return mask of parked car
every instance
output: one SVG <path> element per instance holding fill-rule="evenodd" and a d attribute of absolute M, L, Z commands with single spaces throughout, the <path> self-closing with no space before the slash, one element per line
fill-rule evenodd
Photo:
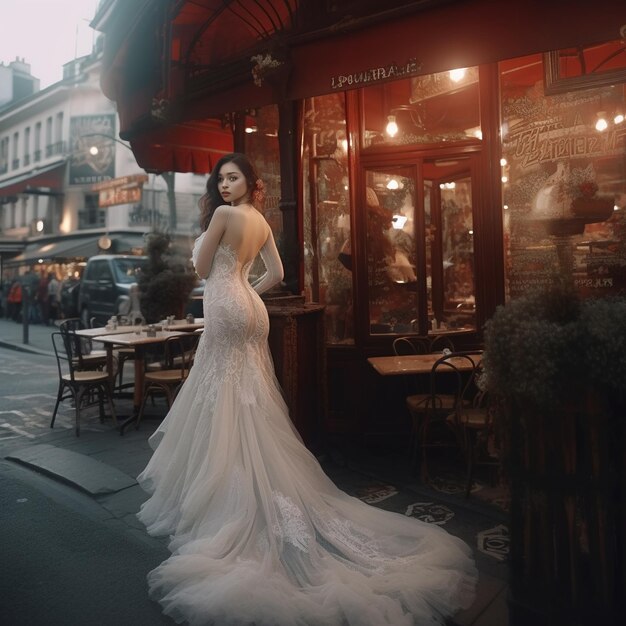
<path fill-rule="evenodd" d="M 98 323 L 104 324 L 111 316 L 119 314 L 128 308 L 131 285 L 138 282 L 141 271 L 147 264 L 148 260 L 146 256 L 106 255 L 98 255 L 89 259 L 81 280 L 78 302 L 79 314 L 84 323 L 89 327 L 92 317 Z"/>

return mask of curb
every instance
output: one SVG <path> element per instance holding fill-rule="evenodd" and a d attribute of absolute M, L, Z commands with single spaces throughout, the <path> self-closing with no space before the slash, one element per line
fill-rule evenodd
<path fill-rule="evenodd" d="M 17 344 L 12 342 L 8 342 L 0 339 L 0 347 L 16 351 L 40 355 L 45 356 L 53 357 L 55 356 L 53 352 L 42 350 L 38 348 L 32 346 L 28 344 Z"/>

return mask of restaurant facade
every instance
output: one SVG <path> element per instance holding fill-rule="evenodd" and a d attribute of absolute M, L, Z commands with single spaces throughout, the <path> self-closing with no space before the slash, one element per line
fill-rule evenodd
<path fill-rule="evenodd" d="M 286 290 L 324 306 L 328 407 L 323 432 L 392 432 L 401 429 L 401 395 L 392 394 L 367 364 L 366 357 L 391 353 L 393 339 L 400 336 L 447 334 L 459 348 L 480 346 L 483 326 L 499 304 L 554 281 L 557 274 L 566 273 L 585 297 L 625 293 L 626 287 L 626 13 L 623 2 L 570 2 L 418 1 L 196 0 L 124 2 L 102 0 L 92 26 L 106 34 L 102 88 L 117 103 L 121 137 L 129 142 L 140 166 L 149 171 L 209 172 L 222 154 L 235 150 L 249 154 L 266 186 L 264 213 L 274 232 L 285 267 Z"/>

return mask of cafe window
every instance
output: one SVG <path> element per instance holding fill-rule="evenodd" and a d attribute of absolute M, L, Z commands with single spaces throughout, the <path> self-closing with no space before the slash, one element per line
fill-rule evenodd
<path fill-rule="evenodd" d="M 304 283 L 307 299 L 325 304 L 326 339 L 329 344 L 354 344 L 352 255 L 351 242 L 351 212 L 349 194 L 348 149 L 346 126 L 345 97 L 343 93 L 336 93 L 304 100 L 304 131 L 302 181 L 304 193 L 303 225 L 304 247 Z"/>
<path fill-rule="evenodd" d="M 278 248 L 282 253 L 282 235 L 283 231 L 282 214 L 279 204 L 281 195 L 280 172 L 280 162 L 278 136 L 278 128 L 279 122 L 278 109 L 277 105 L 270 105 L 250 112 L 245 117 L 245 152 L 253 164 L 258 175 L 264 184 L 265 195 L 261 209 L 272 230 Z M 262 274 L 264 270 L 261 260 L 257 259 L 253 264 L 250 271 L 250 275 L 252 279 Z"/>
<path fill-rule="evenodd" d="M 381 146 L 400 146 L 438 143 L 481 138 L 478 67 L 471 67 L 404 79 L 363 88 L 363 121 L 362 148 L 366 150 Z"/>
<path fill-rule="evenodd" d="M 569 54 L 534 55 L 500 62 L 502 142 L 501 164 L 507 297 L 514 298 L 533 288 L 549 286 L 559 275 L 570 277 L 582 296 L 599 296 L 622 293 L 626 290 L 626 199 L 626 88 L 622 69 L 610 65 L 617 63 L 618 55 L 625 56 L 623 42 L 611 42 L 593 49 L 593 61 L 589 51 L 575 59 Z M 609 58 L 609 66 L 600 81 L 598 74 L 579 72 L 581 59 L 585 66 L 595 66 L 603 56 Z M 558 64 L 547 71 L 545 64 L 557 58 Z"/>

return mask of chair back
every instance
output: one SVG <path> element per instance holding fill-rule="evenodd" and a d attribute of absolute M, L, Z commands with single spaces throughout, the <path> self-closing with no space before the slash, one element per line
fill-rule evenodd
<path fill-rule="evenodd" d="M 62 321 L 59 326 L 60 332 L 64 335 L 66 342 L 70 343 L 70 348 L 74 362 L 80 368 L 84 367 L 83 358 L 91 353 L 92 349 L 92 341 L 87 337 L 83 337 L 76 334 L 76 330 L 82 330 L 86 328 L 84 322 L 79 318 L 69 318 Z"/>
<path fill-rule="evenodd" d="M 59 379 L 62 379 L 64 375 L 69 374 L 71 379 L 74 380 L 74 362 L 72 358 L 73 351 L 72 349 L 73 343 L 66 333 L 59 332 L 53 332 L 51 335 L 52 342 L 57 364 Z"/>
<path fill-rule="evenodd" d="M 451 338 L 447 335 L 437 335 L 429 339 L 429 343 L 428 352 L 432 353 L 440 351 L 444 351 L 446 349 L 451 352 L 455 352 L 455 347 L 454 343 Z"/>
<path fill-rule="evenodd" d="M 188 372 L 192 365 L 195 353 L 195 349 L 200 337 L 189 332 L 184 334 L 170 337 L 166 339 L 164 346 L 164 369 L 174 370 L 179 369 L 181 373 L 181 376 L 185 376 Z"/>
<path fill-rule="evenodd" d="M 392 348 L 396 356 L 419 354 L 425 354 L 429 352 L 429 348 L 427 340 L 425 338 L 417 337 L 398 337 L 393 341 Z"/>
<path fill-rule="evenodd" d="M 445 354 L 434 363 L 431 369 L 430 382 L 431 406 L 437 410 L 439 402 L 438 398 L 442 395 L 454 395 L 454 406 L 455 410 L 466 402 L 469 396 L 476 388 L 476 375 L 480 352 L 453 352 Z"/>

